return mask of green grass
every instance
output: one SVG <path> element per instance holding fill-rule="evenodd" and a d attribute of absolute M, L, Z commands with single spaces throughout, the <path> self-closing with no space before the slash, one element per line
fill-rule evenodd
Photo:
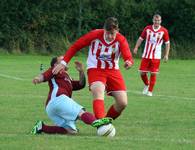
<path fill-rule="evenodd" d="M 148 97 L 141 95 L 143 85 L 139 77 L 138 68 L 140 60 L 136 59 L 134 67 L 127 71 L 121 67 L 128 89 L 128 106 L 120 117 L 114 123 L 117 133 L 115 137 L 111 139 L 103 137 L 97 137 L 95 129 L 79 121 L 77 125 L 81 132 L 77 136 L 47 135 L 46 134 L 35 136 L 29 134 L 36 120 L 41 119 L 47 123 L 52 124 L 46 115 L 44 108 L 44 104 L 47 96 L 48 88 L 47 84 L 33 85 L 31 81 L 33 77 L 39 73 L 39 67 L 41 63 L 45 64 L 49 64 L 50 56 L 25 56 L 1 55 L 0 58 L 0 142 L 0 150 L 28 150 L 32 149 L 47 150 L 78 150 L 105 150 L 109 149 L 116 150 L 191 150 L 195 149 L 195 66 L 195 60 L 171 60 L 167 63 L 162 63 L 155 88 L 153 97 Z M 87 86 L 84 90 L 74 93 L 73 98 L 81 104 L 86 107 L 88 111 L 92 111 L 92 98 Z M 86 58 L 80 56 L 71 61 L 70 66 L 70 73 L 73 78 L 77 78 L 77 73 L 73 66 L 73 61 L 76 59 L 85 62 Z M 106 97 L 106 108 L 113 102 L 111 97 Z"/>

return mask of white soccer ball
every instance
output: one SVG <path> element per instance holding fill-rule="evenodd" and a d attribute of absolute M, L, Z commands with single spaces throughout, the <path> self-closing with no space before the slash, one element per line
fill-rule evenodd
<path fill-rule="evenodd" d="M 97 135 L 99 136 L 114 137 L 116 133 L 116 130 L 114 126 L 110 123 L 110 124 L 100 126 L 97 130 Z"/>

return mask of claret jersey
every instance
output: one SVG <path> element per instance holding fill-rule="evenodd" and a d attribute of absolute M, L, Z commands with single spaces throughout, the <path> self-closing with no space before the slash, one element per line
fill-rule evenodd
<path fill-rule="evenodd" d="M 79 84 L 79 81 L 73 80 L 70 77 L 65 71 L 61 70 L 57 75 L 53 75 L 52 70 L 54 68 L 49 68 L 48 70 L 43 73 L 44 81 L 44 82 L 48 81 L 49 89 L 48 97 L 46 102 L 46 106 L 47 105 L 49 101 L 53 98 L 57 97 L 63 94 L 69 97 L 73 96 L 72 95 L 72 91 L 74 90 L 78 90 L 83 88 L 84 87 Z"/>

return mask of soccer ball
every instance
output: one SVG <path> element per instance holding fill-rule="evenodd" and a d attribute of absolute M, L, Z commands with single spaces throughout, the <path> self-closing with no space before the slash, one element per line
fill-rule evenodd
<path fill-rule="evenodd" d="M 110 123 L 110 124 L 100 126 L 97 130 L 97 135 L 99 136 L 114 137 L 116 133 L 116 130 L 114 126 Z"/>

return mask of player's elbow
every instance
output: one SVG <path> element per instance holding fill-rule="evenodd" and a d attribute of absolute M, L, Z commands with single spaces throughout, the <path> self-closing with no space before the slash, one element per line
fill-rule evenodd
<path fill-rule="evenodd" d="M 85 77 L 79 82 L 81 89 L 83 89 L 86 85 L 86 78 Z"/>
<path fill-rule="evenodd" d="M 82 82 L 80 85 L 82 90 L 86 85 L 86 82 Z"/>

